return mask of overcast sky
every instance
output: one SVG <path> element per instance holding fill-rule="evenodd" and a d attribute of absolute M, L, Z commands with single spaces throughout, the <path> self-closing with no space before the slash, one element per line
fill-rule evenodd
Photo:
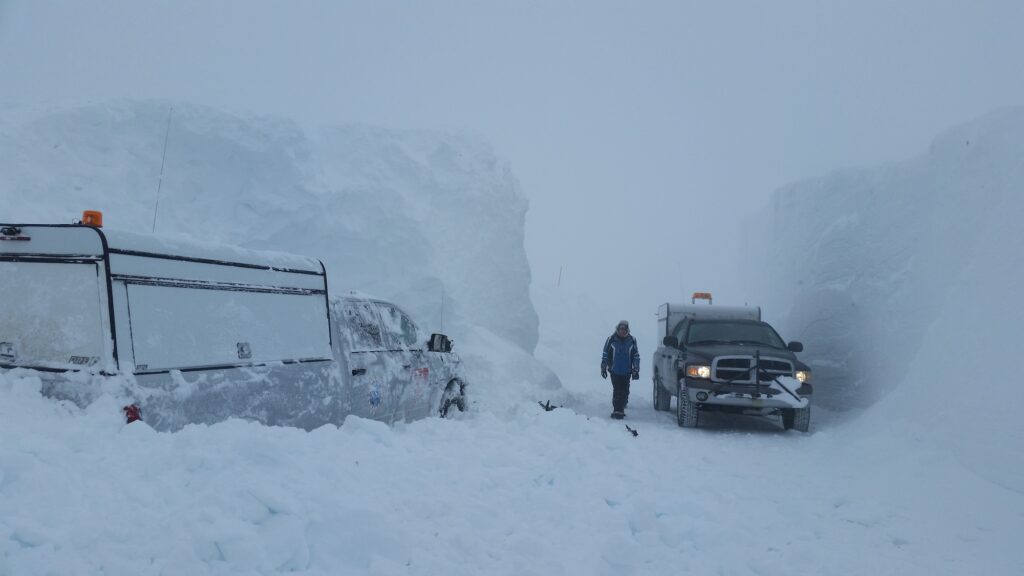
<path fill-rule="evenodd" d="M 400 128 L 470 131 L 486 141 L 511 165 L 531 203 L 526 242 L 536 285 L 554 286 L 561 267 L 563 289 L 584 292 L 628 316 L 652 315 L 656 304 L 695 290 L 714 290 L 721 300 L 756 299 L 757 292 L 738 270 L 742 216 L 764 207 L 771 191 L 787 183 L 838 169 L 904 159 L 923 153 L 937 132 L 1000 107 L 1024 103 L 1024 2 L 960 1 L 627 2 L 323 1 L 280 2 L 187 0 L 98 2 L 0 0 L 0 103 L 74 103 L 124 97 L 181 99 L 239 112 L 287 116 L 308 125 L 357 122 Z"/>

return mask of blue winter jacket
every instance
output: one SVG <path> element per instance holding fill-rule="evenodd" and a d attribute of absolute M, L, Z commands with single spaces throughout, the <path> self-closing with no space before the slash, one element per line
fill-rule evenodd
<path fill-rule="evenodd" d="M 613 375 L 628 375 L 632 373 L 639 373 L 640 356 L 638 352 L 636 339 L 631 335 L 622 338 L 615 332 L 606 341 L 604 346 L 601 365 L 603 369 L 608 369 Z"/>

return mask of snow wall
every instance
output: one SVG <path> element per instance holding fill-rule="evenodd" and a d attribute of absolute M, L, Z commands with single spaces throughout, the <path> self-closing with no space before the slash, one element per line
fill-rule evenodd
<path fill-rule="evenodd" d="M 1024 491 L 1024 463 L 1018 447 L 1024 445 L 1024 427 L 1015 413 L 1014 399 L 1020 387 L 1017 364 L 1024 318 L 1024 107 L 998 111 L 940 135 L 922 157 L 873 169 L 849 170 L 782 188 L 748 226 L 748 264 L 768 286 L 764 312 L 787 338 L 805 342 L 804 358 L 814 368 L 816 404 L 839 410 L 873 407 L 857 420 L 860 426 L 889 426 L 896 432 L 930 437 L 953 447 L 960 461 L 997 483 Z"/>
<path fill-rule="evenodd" d="M 466 135 L 390 130 L 360 125 L 305 128 L 285 119 L 242 117 L 198 105 L 155 101 L 116 101 L 42 112 L 8 106 L 0 118 L 0 221 L 30 223 L 71 223 L 85 208 L 104 211 L 106 228 L 148 233 L 155 233 L 317 257 L 324 262 L 333 294 L 352 290 L 395 301 L 410 311 L 426 332 L 443 331 L 453 336 L 458 353 L 482 356 L 497 345 L 522 368 L 512 375 L 499 369 L 496 378 L 538 381 L 549 390 L 560 387 L 556 376 L 530 358 L 538 340 L 538 318 L 529 297 L 530 271 L 523 244 L 527 201 L 509 167 L 486 144 Z M 473 370 L 475 380 L 493 375 Z"/>

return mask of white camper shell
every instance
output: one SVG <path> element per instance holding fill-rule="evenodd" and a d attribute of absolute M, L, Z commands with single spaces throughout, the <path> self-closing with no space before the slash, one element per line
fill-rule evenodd
<path fill-rule="evenodd" d="M 333 357 L 326 274 L 323 265 L 315 259 L 106 230 L 84 225 L 0 225 L 0 369 L 29 368 L 53 374 L 74 372 L 97 375 L 130 375 L 139 386 L 149 413 L 142 417 L 157 428 L 179 428 L 189 422 L 213 422 L 230 416 L 251 416 L 266 423 L 305 426 L 330 420 L 339 407 L 328 402 L 322 407 L 308 401 L 312 397 L 332 397 L 309 389 L 334 385 L 338 370 Z M 83 388 L 67 385 L 66 379 L 52 378 L 47 381 L 51 394 L 75 398 Z"/>
<path fill-rule="evenodd" d="M 657 312 L 658 340 L 670 335 L 677 325 L 682 321 L 688 318 L 697 318 L 731 320 L 761 320 L 761 307 L 718 306 L 689 304 L 685 303 L 664 303 L 659 306 Z"/>

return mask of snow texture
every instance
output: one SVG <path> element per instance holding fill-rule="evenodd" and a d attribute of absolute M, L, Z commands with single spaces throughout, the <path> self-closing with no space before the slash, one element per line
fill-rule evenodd
<path fill-rule="evenodd" d="M 810 435 L 786 431 L 769 419 L 710 418 L 705 429 L 680 430 L 671 414 L 652 411 L 648 365 L 653 343 L 640 341 L 645 362 L 623 422 L 608 420 L 610 385 L 597 377 L 600 346 L 616 319 L 597 319 L 585 295 L 533 290 L 543 323 L 536 355 L 559 374 L 562 384 L 528 354 L 531 313 L 512 329 L 481 322 L 456 338 L 476 386 L 472 409 L 450 420 L 428 419 L 391 426 L 355 417 L 308 432 L 235 420 L 159 434 L 144 424 L 124 424 L 115 388 L 84 409 L 42 397 L 39 375 L 20 370 L 0 378 L 0 574 L 103 574 L 638 575 L 1016 575 L 1024 573 L 1024 494 L 1021 425 L 1011 414 L 1022 306 L 1021 218 L 1024 198 L 1014 192 L 1024 180 L 1024 110 L 1006 110 L 947 133 L 924 158 L 871 170 L 850 171 L 780 190 L 766 211 L 774 215 L 750 237 L 750 254 L 765 263 L 764 315 L 788 337 L 806 342 L 823 406 L 815 408 Z M 316 256 L 317 231 L 353 242 L 364 264 L 423 257 L 426 243 L 375 241 L 383 226 L 363 227 L 342 208 L 388 207 L 420 231 L 434 226 L 411 194 L 361 194 L 351 204 L 323 191 L 293 187 L 317 179 L 281 155 L 244 154 L 235 165 L 219 146 L 251 137 L 262 148 L 288 132 L 202 112 L 194 127 L 196 146 L 223 153 L 177 176 L 208 192 L 232 181 L 216 170 L 222 162 L 252 179 L 218 200 L 197 196 L 164 214 L 183 231 L 226 242 L 251 233 L 255 244 Z M 148 145 L 147 166 L 160 149 L 157 142 L 122 147 L 95 136 L 96 125 L 144 109 L 155 127 L 167 117 L 148 105 L 127 104 L 68 113 L 4 131 L 0 197 L 19 219 L 52 220 L 54 212 L 78 213 L 67 205 L 96 200 L 96 183 L 149 178 L 127 169 L 127 157 Z M 431 257 L 417 274 L 373 276 L 377 293 L 413 295 L 417 278 L 470 283 L 459 302 L 499 307 L 512 295 L 529 307 L 525 292 L 504 285 L 506 272 L 525 287 L 519 271 L 482 267 L 474 256 L 443 261 Z M 447 222 L 480 220 L 496 235 L 521 234 L 524 200 L 512 193 L 505 211 L 467 201 L 445 205 Z M 505 239 L 487 249 L 490 260 L 519 267 L 522 247 Z M 138 220 L 147 214 L 121 185 L 112 188 L 110 204 Z M 388 148 L 371 128 L 349 131 L 346 146 Z M 51 150 L 54 135 L 77 133 L 88 146 Z M 386 179 L 393 165 L 382 161 L 375 173 Z M 568 406 L 546 412 L 536 401 Z M 293 154 L 305 138 L 292 131 Z"/>

